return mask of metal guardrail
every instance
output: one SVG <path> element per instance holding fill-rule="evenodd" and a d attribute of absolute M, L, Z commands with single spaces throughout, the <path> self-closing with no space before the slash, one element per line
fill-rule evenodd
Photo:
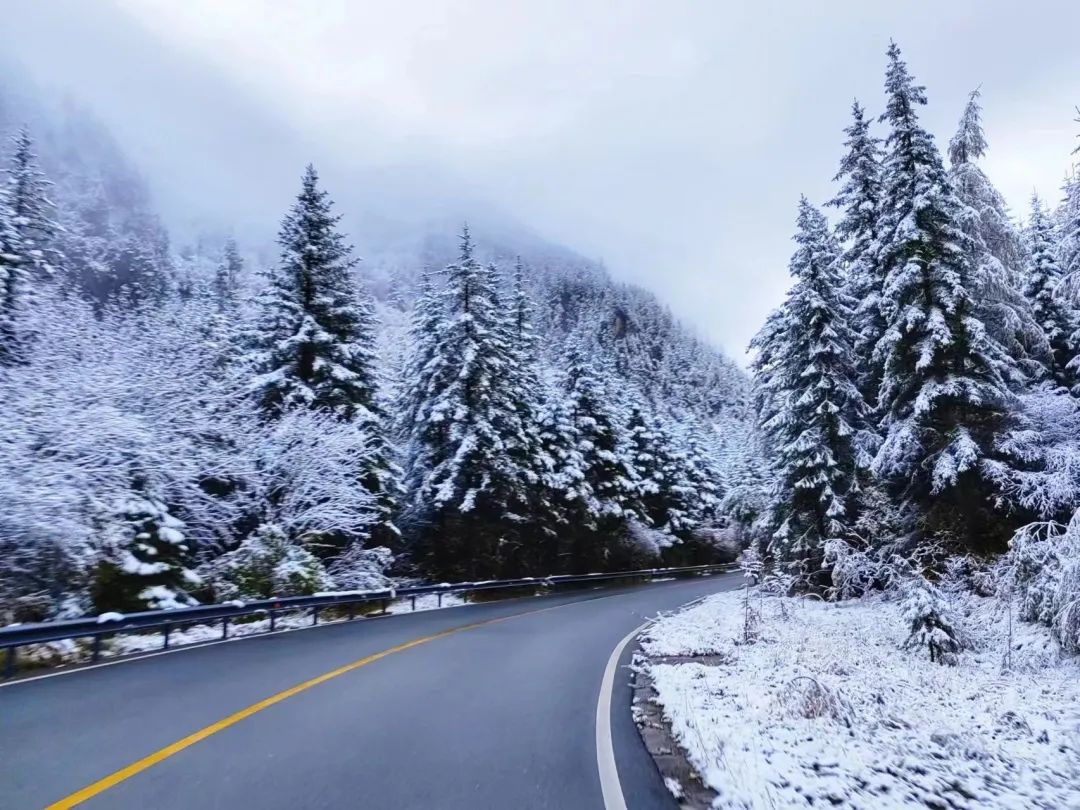
<path fill-rule="evenodd" d="M 93 617 L 0 627 L 0 650 L 7 649 L 6 662 L 0 677 L 9 678 L 15 674 L 18 647 L 79 638 L 91 638 L 91 661 L 97 661 L 101 657 L 103 639 L 120 634 L 158 631 L 162 632 L 162 649 L 169 649 L 171 632 L 184 627 L 222 622 L 222 639 L 228 638 L 230 620 L 238 617 L 265 616 L 270 620 L 267 632 L 274 632 L 279 614 L 311 610 L 312 624 L 317 624 L 320 611 L 327 608 L 346 608 L 348 621 L 354 619 L 357 605 L 379 603 L 384 613 L 392 600 L 412 598 L 415 610 L 415 596 L 437 594 L 440 606 L 443 594 L 522 588 L 542 589 L 557 586 L 630 579 L 654 580 L 661 577 L 719 573 L 732 570 L 733 565 L 725 564 L 586 574 L 413 586 L 380 590 L 337 592 L 306 596 L 247 601 L 238 600 L 220 604 L 122 614 L 105 614 Z"/>

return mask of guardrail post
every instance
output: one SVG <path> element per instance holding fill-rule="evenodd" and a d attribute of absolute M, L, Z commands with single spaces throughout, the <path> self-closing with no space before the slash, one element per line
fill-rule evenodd
<path fill-rule="evenodd" d="M 317 606 L 312 608 L 312 625 L 318 625 L 319 608 Z"/>
<path fill-rule="evenodd" d="M 163 649 L 168 649 L 170 641 L 171 624 L 165 624 L 163 628 Z"/>
<path fill-rule="evenodd" d="M 97 662 L 100 658 L 102 638 L 102 634 L 97 634 L 93 636 L 92 649 L 92 661 Z"/>
<path fill-rule="evenodd" d="M 4 673 L 4 678 L 10 678 L 14 676 L 16 663 L 17 651 L 17 647 L 13 646 L 8 648 Z"/>
<path fill-rule="evenodd" d="M 227 640 L 228 636 L 229 618 L 227 617 L 223 617 L 222 624 L 222 640 Z"/>
<path fill-rule="evenodd" d="M 441 591 L 437 593 L 437 606 L 441 608 L 442 606 L 443 597 L 443 593 Z"/>
<path fill-rule="evenodd" d="M 410 597 L 411 605 L 411 610 L 414 611 L 416 610 L 416 596 L 414 595 Z"/>
<path fill-rule="evenodd" d="M 385 599 L 381 599 L 381 614 L 385 615 L 387 612 L 389 600 Z"/>
<path fill-rule="evenodd" d="M 269 611 L 269 632 L 274 632 L 276 623 L 276 611 L 272 607 Z"/>

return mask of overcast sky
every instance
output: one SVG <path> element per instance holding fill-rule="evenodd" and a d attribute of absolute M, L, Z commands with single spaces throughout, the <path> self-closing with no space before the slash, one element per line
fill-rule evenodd
<path fill-rule="evenodd" d="M 325 177 L 336 197 L 335 178 L 373 211 L 413 211 L 423 199 L 435 210 L 464 216 L 483 201 L 545 236 L 606 263 L 614 276 L 652 288 L 681 316 L 737 357 L 784 290 L 796 202 L 802 192 L 818 203 L 828 198 L 853 97 L 878 113 L 887 42 L 895 37 L 931 101 L 923 119 L 944 146 L 970 89 L 981 85 L 990 150 L 984 168 L 1020 213 L 1034 187 L 1055 202 L 1080 125 L 1073 123 L 1080 100 L 1080 3 L 1063 0 L 955 0 L 928 2 L 684 2 L 648 0 L 409 0 L 400 3 L 353 0 L 11 0 L 5 6 L 5 48 L 36 80 L 86 101 L 145 170 L 167 213 L 200 221 L 227 218 L 242 224 L 276 217 L 288 202 L 303 162 L 334 167 Z"/>

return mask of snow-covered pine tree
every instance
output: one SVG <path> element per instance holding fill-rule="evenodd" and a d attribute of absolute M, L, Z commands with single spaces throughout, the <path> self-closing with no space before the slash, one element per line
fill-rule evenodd
<path fill-rule="evenodd" d="M 512 466 L 516 485 L 509 494 L 508 518 L 511 525 L 505 545 L 506 569 L 508 573 L 523 574 L 549 573 L 550 546 L 556 535 L 557 514 L 548 480 L 551 464 L 544 452 L 541 431 L 545 393 L 538 371 L 538 343 L 533 324 L 533 306 L 526 286 L 524 265 L 519 257 L 514 266 L 508 313 L 502 320 L 509 361 L 502 381 L 512 409 L 504 429 L 507 459 Z"/>
<path fill-rule="evenodd" d="M 710 491 L 698 491 L 692 478 L 692 465 L 687 449 L 676 439 L 659 414 L 650 415 L 642 404 L 636 402 L 631 408 L 630 416 L 626 426 L 627 442 L 637 482 L 637 497 L 643 512 L 642 517 L 646 524 L 675 537 L 686 537 L 698 522 L 699 508 L 710 497 Z"/>
<path fill-rule="evenodd" d="M 1059 260 L 1062 271 L 1074 298 L 1079 298 L 1080 284 L 1080 165 L 1074 167 L 1071 174 L 1067 177 L 1063 187 L 1064 194 L 1063 199 L 1056 213 L 1056 224 Z"/>
<path fill-rule="evenodd" d="M 842 215 L 835 228 L 836 236 L 845 246 L 843 257 L 846 267 L 847 292 L 854 302 L 855 355 L 863 359 L 858 371 L 861 391 L 866 402 L 871 405 L 875 404 L 882 374 L 881 366 L 873 361 L 874 348 L 887 328 L 881 310 L 881 298 L 884 281 L 877 255 L 881 201 L 881 141 L 870 132 L 871 123 L 859 102 L 855 101 L 852 106 L 852 122 L 844 131 L 847 138 L 844 145 L 847 149 L 834 180 L 842 183 L 840 191 L 828 204 L 841 210 Z"/>
<path fill-rule="evenodd" d="M 572 339 L 563 362 L 565 373 L 565 393 L 562 408 L 569 431 L 569 447 L 561 472 L 569 524 L 568 539 L 560 555 L 569 571 L 597 571 L 604 566 L 612 548 L 612 542 L 625 528 L 627 520 L 644 514 L 639 497 L 639 484 L 627 442 L 625 421 L 612 394 L 613 385 L 604 379 L 602 368 L 595 366 L 578 340 Z"/>
<path fill-rule="evenodd" d="M 191 554 L 183 532 L 184 524 L 173 515 L 166 504 L 147 489 L 145 482 L 135 481 L 131 494 L 120 508 L 118 534 L 113 540 L 117 544 L 107 559 L 100 564 L 92 585 L 91 596 L 95 610 L 129 612 L 151 609 L 165 609 L 195 604 L 189 592 L 199 585 L 201 580 L 190 566 Z"/>
<path fill-rule="evenodd" d="M 279 231 L 280 260 L 259 300 L 260 316 L 250 340 L 253 350 L 250 360 L 254 376 L 251 388 L 267 417 L 273 418 L 289 408 L 309 408 L 326 412 L 351 423 L 367 434 L 371 443 L 371 467 L 361 478 L 361 484 L 377 499 L 380 516 L 373 532 L 380 543 L 398 536 L 392 518 L 399 492 L 398 473 L 387 434 L 386 417 L 379 401 L 377 359 L 374 352 L 376 321 L 372 302 L 354 280 L 352 250 L 336 227 L 340 218 L 332 212 L 333 204 L 326 191 L 320 189 L 315 168 L 309 164 L 303 177 L 301 191 Z"/>
<path fill-rule="evenodd" d="M 854 368 L 853 345 L 856 337 L 850 325 L 852 304 L 844 291 L 838 248 L 824 216 L 804 198 L 800 200 L 795 241 L 798 246 L 788 266 L 795 283 L 778 311 L 750 345 L 759 351 L 752 365 L 762 396 L 761 424 L 773 447 L 776 486 L 773 501 L 773 539 L 776 556 L 807 576 L 812 587 L 822 576 L 825 541 L 845 535 L 853 518 L 851 496 L 856 480 L 857 449 L 855 439 L 864 424 L 866 407 L 858 390 Z"/>
<path fill-rule="evenodd" d="M 1064 196 L 1055 216 L 1057 230 L 1059 262 L 1068 285 L 1074 297 L 1078 297 L 1077 292 L 1080 288 L 1080 163 L 1076 163 L 1066 177 L 1063 187 Z M 1078 116 L 1075 120 L 1080 125 L 1080 108 L 1077 108 Z M 1080 144 L 1071 154 L 1080 154 Z"/>
<path fill-rule="evenodd" d="M 25 356 L 27 339 L 25 319 L 30 305 L 32 280 L 24 253 L 21 239 L 7 190 L 0 188 L 0 366 L 10 366 L 22 362 Z"/>
<path fill-rule="evenodd" d="M 885 373 L 879 395 L 884 441 L 874 461 L 874 469 L 909 510 L 915 539 L 930 536 L 965 547 L 985 550 L 1003 547 L 1013 528 L 993 507 L 1008 471 L 998 451 L 1016 404 L 1006 381 L 1015 375 L 1015 365 L 973 312 L 976 248 L 962 228 L 963 206 L 954 194 L 932 136 L 919 125 L 917 107 L 926 103 L 924 88 L 914 83 L 895 43 L 890 44 L 885 87 L 889 99 L 882 120 L 890 125 L 885 157 L 881 261 L 886 274 L 882 309 L 890 326 L 878 348 Z"/>
<path fill-rule="evenodd" d="M 1039 197 L 1033 194 L 1027 233 L 1029 257 L 1024 292 L 1031 306 L 1035 320 L 1042 330 L 1050 350 L 1046 360 L 1046 375 L 1060 385 L 1076 393 L 1079 381 L 1077 363 L 1078 357 L 1077 330 L 1080 326 L 1075 309 L 1062 293 L 1061 284 L 1063 274 L 1058 262 L 1053 224 Z"/>
<path fill-rule="evenodd" d="M 239 303 L 239 286 L 243 271 L 243 260 L 241 256 L 235 239 L 230 237 L 226 240 L 223 250 L 221 260 L 216 269 L 212 286 L 214 299 L 219 310 L 223 312 L 235 310 Z"/>
<path fill-rule="evenodd" d="M 52 184 L 41 171 L 28 128 L 24 127 L 11 137 L 12 151 L 8 168 L 8 194 L 15 227 L 19 234 L 26 262 L 37 281 L 54 277 L 60 258 L 55 244 L 58 228 L 55 207 L 49 196 L 49 189 Z"/>
<path fill-rule="evenodd" d="M 431 462 L 427 452 L 425 437 L 427 427 L 422 418 L 431 392 L 439 333 L 444 319 L 442 298 L 434 287 L 431 272 L 425 270 L 421 275 L 415 301 L 413 305 L 408 332 L 409 347 L 401 374 L 401 384 L 396 405 L 398 439 L 404 464 L 403 483 L 409 496 L 418 495 L 424 479 L 430 470 Z M 409 501 L 405 511 L 406 517 L 420 513 L 420 505 Z"/>
<path fill-rule="evenodd" d="M 987 145 L 981 122 L 980 90 L 976 89 L 969 96 L 956 133 L 949 143 L 950 181 L 961 207 L 958 223 L 969 239 L 974 271 L 971 279 L 972 311 L 981 320 L 992 338 L 1016 360 L 1016 364 L 1005 369 L 1008 383 L 1016 390 L 1022 389 L 1027 376 L 1037 376 L 1041 371 L 1040 358 L 1046 358 L 1047 348 L 1022 290 L 1023 264 L 1023 246 L 1004 199 L 976 162 L 986 153 Z M 1013 374 L 1014 369 L 1024 372 L 1023 376 Z"/>
<path fill-rule="evenodd" d="M 432 354 L 421 370 L 423 389 L 416 392 L 416 401 L 406 406 L 415 408 L 409 445 L 409 522 L 417 557 L 433 576 L 454 578 L 497 576 L 502 564 L 500 547 L 510 499 L 517 486 L 513 467 L 506 455 L 508 433 L 516 422 L 513 405 L 502 382 L 510 362 L 493 273 L 477 261 L 467 226 L 461 234 L 459 261 L 446 267 L 446 282 L 434 345 L 414 350 L 414 365 L 427 350 Z"/>
<path fill-rule="evenodd" d="M 301 193 L 283 221 L 277 238 L 281 249 L 279 263 L 269 274 L 267 287 L 259 299 L 260 315 L 253 337 L 253 365 L 256 375 L 251 387 L 269 416 L 291 407 L 310 407 L 331 412 L 350 420 L 358 408 L 374 398 L 375 382 L 370 343 L 362 344 L 370 325 L 362 322 L 360 295 L 351 272 L 358 261 L 351 256 L 352 250 L 336 227 L 340 217 L 332 212 L 332 203 L 326 191 L 319 188 L 317 172 L 310 164 L 303 177 Z"/>

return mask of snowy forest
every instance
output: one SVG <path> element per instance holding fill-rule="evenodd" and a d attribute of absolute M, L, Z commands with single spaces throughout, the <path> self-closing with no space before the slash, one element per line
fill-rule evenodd
<path fill-rule="evenodd" d="M 92 115 L 70 105 L 59 118 L 15 97 L 0 107 L 7 143 L 0 209 L 0 620 L 21 621 L 259 597 L 373 588 L 404 580 L 456 581 L 732 561 L 772 572 L 788 591 L 850 597 L 917 573 L 920 606 L 914 621 L 946 647 L 953 643 L 937 582 L 962 568 L 975 587 L 992 590 L 1004 582 L 1021 594 L 1024 618 L 1050 625 L 1067 646 L 1080 647 L 1080 366 L 1080 169 L 1066 176 L 1060 198 L 1039 199 L 1017 217 L 979 165 L 988 148 L 978 89 L 972 92 L 943 154 L 918 117 L 927 97 L 893 43 L 879 112 L 854 102 L 831 200 L 797 202 L 790 291 L 753 340 L 750 374 L 678 321 L 650 292 L 612 280 L 603 266 L 558 246 L 475 232 L 466 223 L 423 235 L 406 255 L 359 257 L 329 188 L 313 166 L 297 167 L 297 195 L 282 202 L 276 245 L 244 244 L 220 229 L 172 241 L 137 170 Z"/>
<path fill-rule="evenodd" d="M 972 91 L 943 157 L 932 135 L 920 125 L 919 112 L 928 99 L 893 42 L 889 49 L 881 114 L 853 103 L 833 198 L 834 224 L 804 197 L 798 204 L 790 272 L 794 286 L 754 339 L 755 396 L 769 469 L 769 496 L 755 521 L 756 553 L 785 573 L 791 589 L 849 597 L 895 584 L 897 578 L 919 583 L 909 601 L 912 636 L 930 647 L 931 658 L 948 658 L 963 646 L 940 586 L 960 583 L 984 595 L 1005 593 L 1019 600 L 1021 618 L 1048 624 L 1065 649 L 1080 649 L 1078 540 L 1080 536 L 1080 305 L 1080 168 L 1065 178 L 1062 198 L 1046 201 L 1035 195 L 1019 223 L 979 164 L 989 145 L 981 124 L 980 91 Z"/>
<path fill-rule="evenodd" d="M 283 202 L 277 245 L 246 245 L 214 231 L 181 245 L 173 243 L 138 172 L 94 116 L 71 105 L 57 118 L 14 96 L 0 106 L 0 127 L 7 131 L 0 228 L 0 623 L 169 607 L 226 600 L 374 588 L 405 579 L 461 580 L 610 570 L 733 559 L 737 545 L 741 485 L 759 473 L 749 380 L 743 371 L 682 325 L 650 293 L 611 281 L 602 267 L 562 249 L 524 248 L 468 230 L 426 235 L 412 257 L 362 262 L 315 167 L 296 167 L 297 196 Z"/>

